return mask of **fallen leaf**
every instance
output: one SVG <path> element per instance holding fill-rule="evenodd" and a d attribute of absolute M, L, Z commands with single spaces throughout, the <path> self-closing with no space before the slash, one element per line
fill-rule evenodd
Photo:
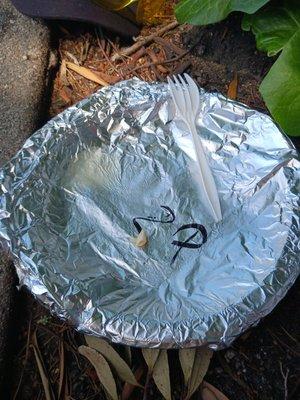
<path fill-rule="evenodd" d="M 227 93 L 227 97 L 233 100 L 235 100 L 237 96 L 238 82 L 238 76 L 236 72 L 235 72 L 233 80 L 230 82 Z"/>
<path fill-rule="evenodd" d="M 94 367 L 97 373 L 97 375 L 101 383 L 113 400 L 118 400 L 116 385 L 115 381 L 108 363 L 102 355 L 95 350 L 89 347 L 81 345 L 78 349 L 79 353 L 86 357 L 91 363 Z"/>
<path fill-rule="evenodd" d="M 148 238 L 144 230 L 142 229 L 138 235 L 137 237 L 133 238 L 133 242 L 135 246 L 140 247 L 144 247 L 148 242 Z"/>
<path fill-rule="evenodd" d="M 169 371 L 169 366 L 168 359 L 167 350 L 161 350 L 157 360 L 154 366 L 153 373 L 153 379 L 157 387 L 163 396 L 166 400 L 171 400 L 171 389 Z"/>
<path fill-rule="evenodd" d="M 218 400 L 229 400 L 227 396 L 226 396 L 211 384 L 205 381 L 203 381 L 203 387 L 206 388 L 207 388 L 214 394 L 217 399 Z"/>
<path fill-rule="evenodd" d="M 54 398 L 50 382 L 46 374 L 44 364 L 39 348 L 36 336 L 36 333 L 34 333 L 33 338 L 33 344 L 32 342 L 31 346 L 33 349 L 36 361 L 44 389 L 45 395 L 46 400 L 53 400 Z"/>
<path fill-rule="evenodd" d="M 187 395 L 185 399 L 186 400 L 190 399 L 191 397 L 198 388 L 202 382 L 205 375 L 208 369 L 210 361 L 211 358 L 213 353 L 209 348 L 205 347 L 201 348 L 197 348 L 192 373 L 191 375 L 188 386 L 188 391 Z"/>
<path fill-rule="evenodd" d="M 102 79 L 89 69 L 88 68 L 79 66 L 74 63 L 68 62 L 66 62 L 66 67 L 77 73 L 82 76 L 89 80 L 90 80 L 103 86 L 108 86 L 108 83 Z"/>
<path fill-rule="evenodd" d="M 134 376 L 130 368 L 126 363 L 114 349 L 103 339 L 92 336 L 85 335 L 85 339 L 89 347 L 90 347 L 100 352 L 107 360 L 113 367 L 122 380 L 137 386 L 139 385 Z"/>
<path fill-rule="evenodd" d="M 214 394 L 207 388 L 203 388 L 201 392 L 201 394 L 202 400 L 218 400 Z"/>
<path fill-rule="evenodd" d="M 124 385 L 122 392 L 121 399 L 123 400 L 127 400 L 131 398 L 131 395 L 136 386 L 126 382 Z M 142 366 L 140 366 L 134 374 L 135 377 L 138 382 L 139 382 L 143 375 L 144 371 L 144 367 Z"/>
<path fill-rule="evenodd" d="M 187 385 L 189 380 L 190 379 L 194 363 L 195 356 L 196 352 L 195 348 L 191 349 L 180 349 L 179 352 L 179 358 L 181 366 L 184 376 L 184 381 L 185 385 Z"/>
<path fill-rule="evenodd" d="M 148 367 L 150 373 L 152 373 L 154 367 L 159 355 L 160 351 L 159 349 L 142 349 L 142 353 Z"/>

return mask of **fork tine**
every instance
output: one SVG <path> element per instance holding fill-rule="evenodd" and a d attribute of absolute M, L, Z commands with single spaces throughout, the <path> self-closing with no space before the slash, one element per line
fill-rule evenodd
<path fill-rule="evenodd" d="M 184 76 L 188 85 L 190 94 L 192 96 L 190 96 L 193 108 L 193 112 L 196 113 L 197 113 L 200 104 L 199 91 L 198 87 L 193 79 L 186 73 L 184 73 Z"/>
<path fill-rule="evenodd" d="M 172 98 L 178 113 L 183 117 L 184 117 L 186 107 L 185 106 L 185 102 L 183 97 L 181 93 L 181 89 L 180 84 L 176 78 L 177 77 L 173 77 L 173 82 L 172 79 L 168 77 L 168 82 L 171 93 Z"/>
<path fill-rule="evenodd" d="M 187 111 L 192 112 L 193 112 L 192 107 L 191 96 L 189 90 L 189 88 L 187 84 L 181 75 L 178 75 L 178 76 L 183 88 L 183 93 L 186 105 Z"/>

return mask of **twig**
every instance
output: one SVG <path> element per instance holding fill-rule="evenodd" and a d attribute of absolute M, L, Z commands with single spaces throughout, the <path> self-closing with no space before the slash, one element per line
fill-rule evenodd
<path fill-rule="evenodd" d="M 109 57 L 108 57 L 100 40 L 97 31 L 94 31 L 96 32 L 97 42 L 99 47 L 102 52 L 102 53 L 106 60 L 112 68 L 117 74 L 119 77 L 120 75 L 123 77 L 122 71 L 119 71 L 117 69 L 111 61 Z M 121 74 L 119 73 L 121 72 Z"/>
<path fill-rule="evenodd" d="M 59 383 L 58 396 L 58 400 L 61 398 L 62 394 L 63 385 L 65 381 L 65 360 L 64 347 L 64 343 L 62 339 L 59 346 L 60 356 L 59 377 Z"/>
<path fill-rule="evenodd" d="M 161 61 L 156 62 L 146 63 L 142 65 L 140 65 L 130 70 L 130 72 L 133 72 L 139 69 L 144 68 L 148 68 L 152 66 L 153 65 L 163 65 L 172 63 L 179 60 L 191 51 L 191 49 L 190 49 L 186 51 L 186 52 L 179 56 L 177 56 L 173 58 L 167 60 Z"/>
<path fill-rule="evenodd" d="M 168 49 L 168 50 L 173 52 L 174 53 L 178 55 L 181 55 L 185 50 L 177 46 L 171 42 L 164 39 L 160 37 L 156 37 L 152 40 L 158 44 L 159 44 L 163 47 Z"/>
<path fill-rule="evenodd" d="M 29 347 L 31 331 L 31 327 L 32 317 L 30 317 L 30 320 L 28 326 L 27 338 L 26 345 L 26 350 L 25 357 L 23 365 L 23 367 L 18 384 L 17 388 L 12 400 L 14 400 L 16 399 L 21 386 L 22 381 L 24 373 L 25 368 L 27 363 L 29 351 Z"/>
<path fill-rule="evenodd" d="M 52 391 L 49 380 L 46 375 L 44 364 L 42 358 L 38 345 L 36 337 L 36 333 L 33 336 L 33 342 L 31 345 L 32 349 L 33 348 L 38 368 L 42 382 L 45 394 L 46 400 L 53 400 L 54 397 Z"/>
<path fill-rule="evenodd" d="M 186 71 L 185 70 L 191 66 L 191 62 L 192 61 L 188 60 L 187 61 L 181 64 L 178 67 L 177 66 L 173 72 L 172 70 L 172 74 L 175 75 L 181 74 Z"/>
<path fill-rule="evenodd" d="M 297 345 L 298 347 L 299 343 L 286 329 L 283 329 L 285 328 L 281 326 L 281 328 L 290 339 L 294 341 Z"/>
<path fill-rule="evenodd" d="M 285 373 L 284 374 L 283 369 L 282 362 L 279 362 L 280 367 L 280 371 L 284 381 L 284 400 L 287 400 L 288 398 L 288 390 L 287 383 L 288 381 L 289 369 L 287 368 Z"/>
<path fill-rule="evenodd" d="M 161 36 L 162 35 L 168 31 L 173 29 L 177 27 L 179 24 L 177 21 L 173 21 L 173 22 L 167 25 L 166 25 L 154 33 L 148 36 L 147 36 L 135 43 L 131 46 L 122 50 L 119 54 L 115 54 L 112 58 L 112 61 L 116 61 L 120 59 L 122 58 L 120 57 L 128 56 L 134 53 L 140 48 L 153 41 L 157 36 Z"/>

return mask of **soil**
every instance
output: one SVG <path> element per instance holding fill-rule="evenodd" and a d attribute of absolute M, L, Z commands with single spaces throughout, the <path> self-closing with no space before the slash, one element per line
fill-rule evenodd
<path fill-rule="evenodd" d="M 87 26 L 69 24 L 56 26 L 59 46 L 58 53 L 60 60 L 75 62 L 93 71 L 109 83 L 134 76 L 149 80 L 164 80 L 168 74 L 184 70 L 189 73 L 207 90 L 220 92 L 226 95 L 231 82 L 236 75 L 238 80 L 236 99 L 252 107 L 267 112 L 258 88 L 263 77 L 274 61 L 257 51 L 251 34 L 241 31 L 239 16 L 234 15 L 225 22 L 204 28 L 185 26 L 178 27 L 165 35 L 165 39 L 188 53 L 171 63 L 161 64 L 165 68 L 159 68 L 157 64 L 132 71 L 134 67 L 149 64 L 153 59 L 152 49 L 158 60 L 166 60 L 177 55 L 156 43 L 145 46 L 145 52 L 132 63 L 131 58 L 125 58 L 118 62 L 111 62 L 111 56 L 120 50 L 120 40 L 101 31 L 96 32 Z M 205 379 L 219 389 L 231 400 L 283 400 L 299 398 L 299 357 L 300 353 L 299 340 L 299 280 L 270 315 L 235 341 L 231 347 L 214 355 Z M 45 398 L 44 392 L 34 354 L 28 340 L 35 331 L 47 374 L 58 399 L 60 368 L 63 353 L 65 358 L 65 394 L 60 398 L 81 400 L 106 399 L 93 368 L 77 351 L 77 347 L 84 342 L 83 335 L 76 333 L 72 327 L 52 316 L 25 291 L 18 293 L 18 317 L 16 323 L 18 335 L 18 341 L 15 354 L 11 398 L 28 400 Z M 74 72 L 64 71 L 60 66 L 54 84 L 50 116 L 55 115 L 68 106 L 101 87 Z M 173 393 L 174 400 L 182 398 L 183 380 L 181 374 L 176 351 L 169 352 Z M 132 368 L 141 372 L 141 382 L 144 383 L 146 370 L 140 350 L 134 348 Z M 162 398 L 152 382 L 148 388 L 147 400 Z M 141 389 L 135 389 L 129 399 L 142 399 L 143 395 Z M 147 35 L 156 28 L 144 28 L 142 36 Z M 123 346 L 118 346 L 119 351 L 124 353 Z M 199 392 L 193 399 L 201 399 Z"/>

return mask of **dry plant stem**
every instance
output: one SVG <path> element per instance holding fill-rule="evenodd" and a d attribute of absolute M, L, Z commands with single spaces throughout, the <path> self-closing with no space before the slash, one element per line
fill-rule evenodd
<path fill-rule="evenodd" d="M 63 386 L 65 382 L 65 359 L 64 348 L 64 344 L 63 340 L 61 340 L 59 346 L 60 356 L 59 375 L 59 383 L 58 396 L 58 400 L 62 397 L 63 387 Z"/>
<path fill-rule="evenodd" d="M 102 44 L 102 41 L 100 41 L 97 31 L 96 34 L 98 45 L 102 53 L 106 60 L 109 64 L 113 70 L 118 76 L 122 76 L 123 79 L 123 76 L 122 71 L 119 71 L 118 70 L 111 61 L 107 55 Z M 119 73 L 121 72 L 121 74 Z"/>
<path fill-rule="evenodd" d="M 48 378 L 47 378 L 43 362 L 37 343 L 36 338 L 32 341 L 35 343 L 31 344 L 31 346 L 33 349 L 35 357 L 39 372 L 42 382 L 45 394 L 45 396 L 46 400 L 53 400 L 53 398 L 50 383 Z"/>
<path fill-rule="evenodd" d="M 16 399 L 21 386 L 25 368 L 27 364 L 28 357 L 29 351 L 29 347 L 31 332 L 31 326 L 32 318 L 31 316 L 29 322 L 28 326 L 27 339 L 26 346 L 26 350 L 24 362 L 22 370 L 18 384 L 17 388 L 12 400 L 14 400 Z"/>
<path fill-rule="evenodd" d="M 191 49 L 189 49 L 181 55 L 170 59 L 168 60 L 160 61 L 156 62 L 146 63 L 142 65 L 140 65 L 130 70 L 130 72 L 133 72 L 140 69 L 144 68 L 148 68 L 154 65 L 163 65 L 172 63 L 179 60 L 191 51 Z"/>
<path fill-rule="evenodd" d="M 280 371 L 284 381 L 284 400 L 287 400 L 288 398 L 288 388 L 287 384 L 288 380 L 289 370 L 287 367 L 285 374 L 283 371 L 283 367 L 281 362 L 279 362 L 280 367 Z"/>
<path fill-rule="evenodd" d="M 153 41 L 157 36 L 161 36 L 162 35 L 168 31 L 173 29 L 177 27 L 179 24 L 177 21 L 173 21 L 173 22 L 167 25 L 166 25 L 157 31 L 155 33 L 145 37 L 146 38 L 142 39 L 135 43 L 131 46 L 122 50 L 119 54 L 115 54 L 112 58 L 112 61 L 116 61 L 121 59 L 121 57 L 128 56 L 129 56 L 134 53 L 140 48 Z"/>

